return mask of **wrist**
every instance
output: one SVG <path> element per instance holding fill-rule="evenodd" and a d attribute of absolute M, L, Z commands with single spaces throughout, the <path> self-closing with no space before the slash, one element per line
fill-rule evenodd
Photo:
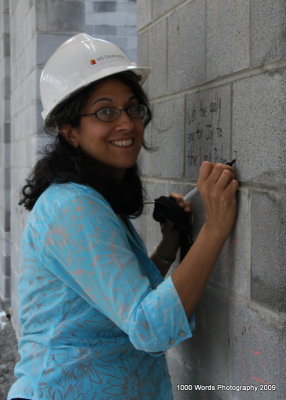
<path fill-rule="evenodd" d="M 204 233 L 208 238 L 210 240 L 219 244 L 223 244 L 226 240 L 228 236 L 228 234 L 218 227 L 208 223 L 209 222 L 205 222 L 202 228 L 202 230 Z"/>
<path fill-rule="evenodd" d="M 159 262 L 165 265 L 171 265 L 175 260 L 176 256 L 176 252 L 165 251 L 167 250 L 162 246 L 162 242 L 158 244 L 157 244 L 154 250 L 152 257 L 156 258 Z"/>

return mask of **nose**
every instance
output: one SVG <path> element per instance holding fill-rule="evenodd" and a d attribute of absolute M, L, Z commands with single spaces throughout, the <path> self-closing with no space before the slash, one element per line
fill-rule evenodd
<path fill-rule="evenodd" d="M 123 109 L 122 108 L 120 116 L 116 119 L 117 126 L 122 129 L 126 129 L 129 130 L 134 128 L 134 119 L 128 115 L 128 113 Z"/>

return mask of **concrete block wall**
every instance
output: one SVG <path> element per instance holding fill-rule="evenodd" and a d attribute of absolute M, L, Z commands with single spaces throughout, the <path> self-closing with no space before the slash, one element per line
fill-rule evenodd
<path fill-rule="evenodd" d="M 269 399 L 273 400 L 286 398 L 286 332 L 285 328 L 286 262 L 286 166 L 285 113 L 286 39 L 285 35 L 286 5 L 284 0 L 224 0 L 172 0 L 164 1 L 138 0 L 138 63 L 153 68 L 145 88 L 152 102 L 154 117 L 145 137 L 160 149 L 152 153 L 142 152 L 140 163 L 148 199 L 168 194 L 173 190 L 185 193 L 195 186 L 199 167 L 202 161 L 224 162 L 233 158 L 237 159 L 235 168 L 240 184 L 238 196 L 239 208 L 237 222 L 233 232 L 223 249 L 196 312 L 197 327 L 193 337 L 167 353 L 175 400 L 192 399 Z M 152 220 L 152 208 L 149 204 L 136 224 L 151 253 L 160 236 L 160 231 Z M 193 202 L 195 235 L 203 222 L 202 206 L 198 194 Z M 238 389 L 239 385 L 249 385 L 251 390 Z"/>
<path fill-rule="evenodd" d="M 9 113 L 10 103 L 10 46 L 9 23 L 9 4 L 8 0 L 3 0 L 0 4 L 0 277 L 0 297 L 3 301 L 8 302 L 10 295 L 11 272 L 10 261 L 10 117 Z"/>
<path fill-rule="evenodd" d="M 18 334 L 19 330 L 18 300 L 17 287 L 20 242 L 28 213 L 23 207 L 18 205 L 21 189 L 25 183 L 26 178 L 37 160 L 39 151 L 47 143 L 48 139 L 42 128 L 41 109 L 39 90 L 39 79 L 43 65 L 58 46 L 74 34 L 81 32 L 87 32 L 95 36 L 115 42 L 134 59 L 137 42 L 136 37 L 136 2 L 131 0 L 101 1 L 77 0 L 2 0 L 0 4 L 0 81 L 1 85 L 0 98 L 0 148 L 1 154 L 0 163 L 0 298 L 8 309 L 11 304 L 13 311 L 13 323 Z"/>

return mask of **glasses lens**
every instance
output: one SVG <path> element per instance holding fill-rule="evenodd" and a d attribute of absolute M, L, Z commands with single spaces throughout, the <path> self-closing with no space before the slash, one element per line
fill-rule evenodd
<path fill-rule="evenodd" d="M 131 117 L 144 120 L 146 116 L 147 112 L 147 108 L 145 105 L 139 104 L 135 104 L 137 105 L 130 106 L 127 110 L 128 115 Z"/>
<path fill-rule="evenodd" d="M 99 110 L 95 113 L 98 119 L 108 122 L 112 121 L 118 118 L 120 114 L 120 112 L 118 109 L 109 107 L 107 107 Z"/>

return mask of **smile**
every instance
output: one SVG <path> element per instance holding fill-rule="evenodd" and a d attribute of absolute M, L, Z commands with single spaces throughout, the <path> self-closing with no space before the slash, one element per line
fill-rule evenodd
<path fill-rule="evenodd" d="M 116 147 L 128 147 L 132 145 L 133 145 L 134 141 L 134 139 L 129 139 L 125 140 L 118 140 L 110 142 L 110 144 Z"/>

